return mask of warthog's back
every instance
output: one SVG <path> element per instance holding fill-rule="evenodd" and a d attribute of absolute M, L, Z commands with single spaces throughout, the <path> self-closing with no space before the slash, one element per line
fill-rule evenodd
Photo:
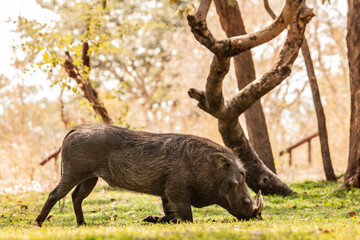
<path fill-rule="evenodd" d="M 93 124 L 91 125 L 82 125 L 75 128 L 65 137 L 63 148 L 63 157 L 64 171 L 72 172 L 76 171 L 76 174 L 87 174 L 101 177 L 111 185 L 134 191 L 157 195 L 162 195 L 165 181 L 169 175 L 179 174 L 180 171 L 184 178 L 192 172 L 188 169 L 204 169 L 199 165 L 206 164 L 207 160 L 203 157 L 212 150 L 216 151 L 220 150 L 224 151 L 223 147 L 209 140 L 191 135 L 175 134 L 157 134 L 140 131 L 136 131 L 105 124 Z"/>

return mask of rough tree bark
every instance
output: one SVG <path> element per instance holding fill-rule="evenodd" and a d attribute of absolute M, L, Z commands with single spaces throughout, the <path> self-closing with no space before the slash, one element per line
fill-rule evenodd
<path fill-rule="evenodd" d="M 214 55 L 204 92 L 196 89 L 189 89 L 188 93 L 190 97 L 198 101 L 198 107 L 218 119 L 218 126 L 225 145 L 229 147 L 239 156 L 248 172 L 246 181 L 250 188 L 256 191 L 261 190 L 266 194 L 276 194 L 287 195 L 292 193 L 291 189 L 277 178 L 276 175 L 267 168 L 252 148 L 245 136 L 238 120 L 239 115 L 246 111 L 251 105 L 282 82 L 290 74 L 292 65 L 297 56 L 302 43 L 304 31 L 307 24 L 314 15 L 312 10 L 306 7 L 304 3 L 300 0 L 287 0 L 282 12 L 276 20 L 271 24 L 258 32 L 244 35 L 227 38 L 223 40 L 216 40 L 207 27 L 206 18 L 212 0 L 201 0 L 199 8 L 195 15 L 188 16 L 188 21 L 195 38 L 203 45 L 209 49 Z M 242 52 L 264 43 L 274 38 L 285 29 L 289 25 L 287 38 L 281 51 L 277 61 L 271 69 L 261 77 L 255 80 L 242 89 L 236 96 L 225 102 L 222 92 L 222 82 L 229 69 L 230 61 L 230 57 L 235 56 Z"/>
<path fill-rule="evenodd" d="M 246 125 L 250 142 L 255 151 L 267 167 L 276 174 L 276 170 L 266 123 L 260 100 L 258 100 L 247 110 L 245 112 Z M 241 13 L 237 1 L 232 4 L 228 1 L 214 0 L 216 10 L 220 20 L 221 25 L 226 34 L 227 37 L 232 37 L 246 34 L 246 32 L 241 15 Z M 240 90 L 255 79 L 256 75 L 253 61 L 251 51 L 247 50 L 234 57 L 234 63 L 238 86 L 239 90 Z"/>
<path fill-rule="evenodd" d="M 312 60 L 310 52 L 309 47 L 305 38 L 304 38 L 302 47 L 301 48 L 305 63 L 313 98 L 317 119 L 319 135 L 320 144 L 322 157 L 324 170 L 327 181 L 336 181 L 337 179 L 334 172 L 331 161 L 329 145 L 328 144 L 328 137 L 326 125 L 326 120 L 325 115 L 321 101 L 320 94 L 316 78 Z M 277 18 L 275 14 L 272 10 L 269 5 L 268 0 L 264 0 L 264 6 L 266 10 L 273 19 Z"/>
<path fill-rule="evenodd" d="M 347 41 L 350 82 L 351 106 L 350 129 L 350 137 L 349 148 L 348 165 L 344 180 L 344 185 L 347 187 L 360 187 L 360 33 L 360 0 L 348 0 L 347 35 L 346 39 Z"/>

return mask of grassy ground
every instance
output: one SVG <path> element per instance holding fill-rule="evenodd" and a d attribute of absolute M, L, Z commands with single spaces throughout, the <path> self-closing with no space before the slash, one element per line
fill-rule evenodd
<path fill-rule="evenodd" d="M 265 206 L 263 212 L 264 221 L 254 220 L 241 222 L 236 220 L 222 208 L 215 206 L 211 206 L 200 209 L 193 208 L 194 224 L 156 224 L 144 223 L 140 220 L 149 215 L 162 215 L 161 201 L 157 197 L 115 190 L 105 187 L 97 187 L 83 203 L 85 219 L 89 224 L 85 227 L 76 227 L 75 217 L 72 209 L 72 205 L 69 195 L 65 200 L 65 205 L 61 212 L 58 203 L 50 214 L 50 219 L 44 223 L 44 227 L 40 228 L 34 226 L 34 221 L 49 193 L 28 193 L 0 195 L 0 239 L 194 239 L 198 238 L 205 239 L 360 239 L 360 190 L 356 189 L 348 191 L 342 190 L 336 192 L 332 191 L 340 184 L 321 182 L 307 182 L 290 186 L 300 194 L 288 197 L 272 196 L 264 196 Z"/>

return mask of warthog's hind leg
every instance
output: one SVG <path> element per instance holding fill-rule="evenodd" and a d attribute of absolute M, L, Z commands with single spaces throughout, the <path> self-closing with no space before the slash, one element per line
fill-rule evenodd
<path fill-rule="evenodd" d="M 93 177 L 79 184 L 75 189 L 72 194 L 72 198 L 74 210 L 76 216 L 77 226 L 86 225 L 83 214 L 82 207 L 81 205 L 83 200 L 89 195 L 95 186 L 98 180 L 98 177 Z"/>
<path fill-rule="evenodd" d="M 64 197 L 65 197 L 68 192 L 79 182 L 77 181 L 71 181 L 71 179 L 68 179 L 63 177 L 60 182 L 54 190 L 50 192 L 48 198 L 43 207 L 40 213 L 36 219 L 36 222 L 39 227 L 41 227 L 46 218 L 53 207 L 56 203 L 58 201 Z"/>

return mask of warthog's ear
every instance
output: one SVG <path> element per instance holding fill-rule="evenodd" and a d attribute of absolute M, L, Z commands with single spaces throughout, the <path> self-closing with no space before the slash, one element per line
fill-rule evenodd
<path fill-rule="evenodd" d="M 225 157 L 223 154 L 219 153 L 214 153 L 210 155 L 211 158 L 217 167 L 220 168 L 228 166 L 230 166 L 231 162 L 231 160 Z"/>

